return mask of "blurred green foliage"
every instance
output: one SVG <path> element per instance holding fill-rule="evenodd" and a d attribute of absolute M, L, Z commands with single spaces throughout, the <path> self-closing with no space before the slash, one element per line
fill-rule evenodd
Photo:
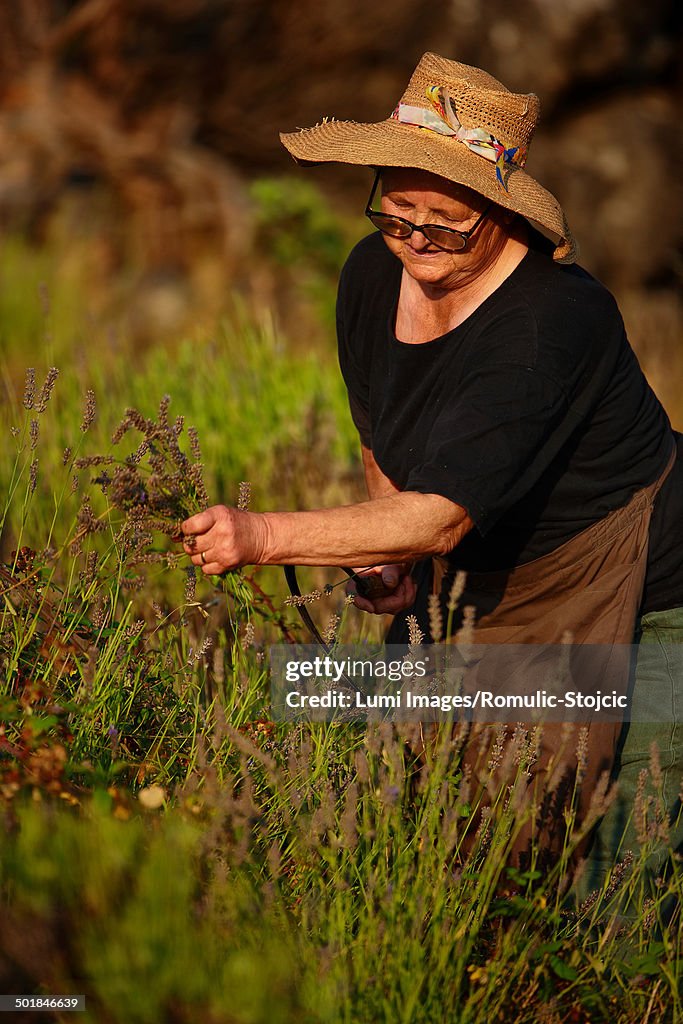
<path fill-rule="evenodd" d="M 339 272 L 353 244 L 368 231 L 368 226 L 362 217 L 350 219 L 334 211 L 321 192 L 310 180 L 292 177 L 260 178 L 252 183 L 250 193 L 254 206 L 254 219 L 258 249 L 271 256 L 279 266 L 294 275 L 292 284 L 304 289 L 314 303 L 316 311 L 325 325 L 333 329 L 336 288 Z"/>
<path fill-rule="evenodd" d="M 340 217 L 334 214 L 317 188 L 308 180 L 286 177 L 257 179 L 251 186 L 250 195 L 255 204 L 255 217 L 260 236 L 273 256 L 283 265 L 290 266 L 295 264 L 316 269 L 327 276 L 335 277 L 348 253 L 348 229 L 344 230 Z"/>
<path fill-rule="evenodd" d="M 272 1022 L 276 1024 L 305 1020 L 306 975 L 310 978 L 315 962 L 301 955 L 304 941 L 276 908 L 268 909 L 246 877 L 234 878 L 209 861 L 202 849 L 202 827 L 177 815 L 158 820 L 136 816 L 125 822 L 92 805 L 85 819 L 27 808 L 22 814 L 17 839 L 3 848 L 0 883 L 5 902 L 11 889 L 11 911 L 5 918 L 5 939 L 15 934 L 15 975 L 31 974 L 35 956 L 43 958 L 42 975 L 53 992 L 87 988 L 85 1020 L 143 1024 L 166 1021 Z M 197 885 L 203 870 L 210 887 Z"/>

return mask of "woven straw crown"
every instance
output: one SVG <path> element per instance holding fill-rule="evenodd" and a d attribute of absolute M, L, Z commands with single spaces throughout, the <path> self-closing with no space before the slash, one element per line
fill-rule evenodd
<path fill-rule="evenodd" d="M 497 80 L 482 70 L 442 58 L 435 54 L 425 54 L 411 77 L 406 91 L 401 99 L 402 103 L 428 107 L 425 94 L 427 87 L 436 83 L 445 85 L 456 100 L 459 120 L 467 127 L 483 128 L 508 146 L 529 145 L 536 125 L 540 108 L 538 97 L 533 94 L 516 94 L 511 92 Z"/>
<path fill-rule="evenodd" d="M 458 139 L 389 117 L 384 121 L 374 124 L 327 120 L 311 128 L 280 135 L 282 142 L 297 161 L 303 164 L 338 162 L 378 167 L 391 166 L 420 168 L 471 188 L 502 206 L 522 215 L 555 244 L 554 260 L 571 263 L 576 257 L 575 245 L 561 207 L 557 200 L 520 166 L 507 165 L 505 187 L 497 180 L 495 164 L 474 152 Z M 535 94 L 514 94 L 485 71 L 427 52 L 420 60 L 401 99 L 402 104 L 431 109 L 425 90 L 436 85 L 447 90 L 454 102 L 458 120 L 466 129 L 483 129 L 506 147 L 529 147 L 538 118 L 540 103 Z"/>

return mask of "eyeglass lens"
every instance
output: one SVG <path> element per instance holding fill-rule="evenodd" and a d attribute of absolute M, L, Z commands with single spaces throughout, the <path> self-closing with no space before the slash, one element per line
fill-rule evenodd
<path fill-rule="evenodd" d="M 374 211 L 367 214 L 374 226 L 384 233 L 396 238 L 408 238 L 414 230 L 421 232 L 431 242 L 441 248 L 452 251 L 457 251 L 463 249 L 467 242 L 467 238 L 452 229 L 441 228 L 437 225 L 412 225 L 392 215 L 376 213 Z"/>

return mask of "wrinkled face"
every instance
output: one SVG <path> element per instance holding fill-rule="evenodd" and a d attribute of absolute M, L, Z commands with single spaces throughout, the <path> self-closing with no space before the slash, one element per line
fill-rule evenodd
<path fill-rule="evenodd" d="M 490 204 L 489 200 L 472 190 L 425 171 L 407 168 L 387 168 L 382 173 L 381 212 L 399 216 L 416 224 L 436 224 L 463 231 L 472 228 L 482 211 Z M 446 289 L 457 288 L 477 277 L 493 262 L 502 249 L 507 236 L 500 224 L 497 207 L 492 206 L 491 210 L 481 222 L 464 250 L 452 253 L 437 249 L 423 234 L 414 231 L 408 238 L 398 239 L 383 235 L 386 245 L 401 261 L 407 273 L 423 285 Z"/>

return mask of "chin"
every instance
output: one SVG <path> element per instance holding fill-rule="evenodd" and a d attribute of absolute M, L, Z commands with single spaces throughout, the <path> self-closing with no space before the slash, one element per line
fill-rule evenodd
<path fill-rule="evenodd" d="M 439 256 L 421 257 L 406 256 L 402 261 L 407 272 L 417 280 L 436 283 L 451 276 L 453 272 L 453 265 L 451 260 L 437 257 Z"/>

